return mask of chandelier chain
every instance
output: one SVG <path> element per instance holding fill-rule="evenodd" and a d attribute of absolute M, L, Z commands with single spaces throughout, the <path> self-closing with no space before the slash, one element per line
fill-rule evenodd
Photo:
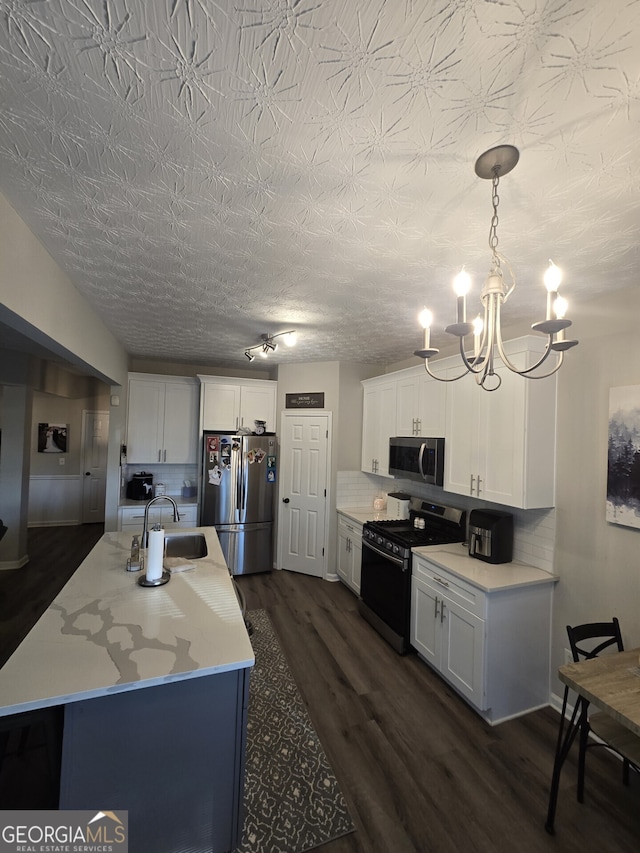
<path fill-rule="evenodd" d="M 498 238 L 497 229 L 499 221 L 498 214 L 499 197 L 498 193 L 499 175 L 496 168 L 492 181 L 492 199 L 493 215 L 491 219 L 489 238 L 489 246 L 492 252 L 494 265 L 499 268 L 500 263 L 497 251 L 498 243 Z"/>

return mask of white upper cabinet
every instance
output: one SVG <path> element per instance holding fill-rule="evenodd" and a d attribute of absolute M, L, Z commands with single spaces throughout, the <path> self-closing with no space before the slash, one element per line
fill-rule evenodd
<path fill-rule="evenodd" d="M 364 389 L 363 408 L 362 457 L 361 469 L 365 472 L 389 476 L 389 438 L 396 433 L 396 381 L 381 377 L 370 380 L 364 380 L 362 384 Z"/>
<path fill-rule="evenodd" d="M 550 507 L 554 505 L 555 471 L 556 376 L 543 379 L 527 379 L 508 370 L 500 360 L 496 360 L 496 368 L 502 380 L 500 388 L 492 393 L 482 390 L 469 375 L 448 385 L 446 404 L 445 490 L 523 509 Z M 510 360 L 520 369 L 534 364 L 538 354 L 525 348 L 530 337 L 508 342 Z M 458 375 L 459 369 L 451 368 L 447 375 Z"/>
<path fill-rule="evenodd" d="M 197 460 L 198 422 L 198 384 L 194 379 L 141 374 L 129 374 L 129 383 L 127 418 L 127 462 L 135 464 L 155 464 L 159 463 L 194 464 Z"/>
<path fill-rule="evenodd" d="M 200 376 L 201 386 L 201 426 L 203 430 L 225 430 L 234 431 L 242 427 L 254 430 L 256 420 L 266 421 L 266 432 L 276 432 L 276 402 L 277 382 L 266 380 L 245 380 L 233 379 L 227 381 L 225 377 Z"/>
<path fill-rule="evenodd" d="M 427 374 L 423 367 L 402 372 L 403 376 L 397 380 L 397 410 L 395 435 L 404 436 L 441 437 L 445 436 L 446 396 L 446 383 L 434 379 Z"/>

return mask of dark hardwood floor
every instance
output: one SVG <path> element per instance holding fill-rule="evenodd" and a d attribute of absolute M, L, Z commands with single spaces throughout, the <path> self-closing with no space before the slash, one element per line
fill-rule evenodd
<path fill-rule="evenodd" d="M 637 852 L 640 844 L 640 778 L 633 773 L 630 788 L 622 786 L 620 762 L 603 750 L 591 750 L 587 759 L 587 783 L 585 804 L 577 803 L 575 794 L 577 746 L 563 770 L 554 837 L 544 830 L 559 714 L 548 708 L 491 728 L 415 655 L 400 657 L 357 614 L 356 599 L 344 586 L 285 572 L 237 578 L 250 609 L 264 608 L 270 616 L 311 717 L 348 802 L 357 831 L 322 847 L 323 853 L 448 853 L 454 851 L 536 853 L 540 851 Z"/>
<path fill-rule="evenodd" d="M 453 851 L 537 853 L 544 850 L 560 853 L 637 853 L 640 843 L 640 778 L 633 773 L 629 788 L 622 786 L 620 762 L 602 750 L 592 750 L 587 759 L 586 803 L 575 801 L 576 747 L 564 768 L 554 837 L 543 830 L 559 715 L 549 708 L 494 727 L 487 726 L 443 681 L 414 655 L 400 657 L 358 616 L 355 597 L 342 585 L 284 572 L 238 578 L 249 609 L 264 608 L 269 614 L 310 715 L 347 800 L 357 831 L 322 847 L 322 853 L 444 853 Z M 18 571 L 0 572 L 0 663 L 4 662 L 103 532 L 99 524 L 74 528 L 41 528 L 29 532 L 30 565 Z M 36 740 L 21 757 L 8 757 L 6 765 L 22 765 L 24 774 L 34 773 L 45 752 Z M 5 799 L 14 783 L 0 779 L 0 807 L 40 807 L 37 789 L 30 787 L 28 802 Z"/>

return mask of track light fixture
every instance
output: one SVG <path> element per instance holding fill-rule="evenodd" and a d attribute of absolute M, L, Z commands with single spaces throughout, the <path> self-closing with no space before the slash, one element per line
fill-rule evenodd
<path fill-rule="evenodd" d="M 294 329 L 288 331 L 271 335 L 264 333 L 261 336 L 261 342 L 253 346 L 246 348 L 244 353 L 250 362 L 254 360 L 255 356 L 252 352 L 257 351 L 262 358 L 267 358 L 271 352 L 275 352 L 278 348 L 278 344 L 275 339 L 279 338 L 283 338 L 285 344 L 289 347 L 295 346 L 296 340 L 296 333 Z"/>

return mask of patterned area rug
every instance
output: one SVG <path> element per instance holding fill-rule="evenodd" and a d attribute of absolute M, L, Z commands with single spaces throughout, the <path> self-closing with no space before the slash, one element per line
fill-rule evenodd
<path fill-rule="evenodd" d="M 242 844 L 236 849 L 241 853 L 303 853 L 354 830 L 345 800 L 303 703 L 266 611 L 254 610 L 247 614 L 253 626 L 252 643 L 257 663 L 252 671 L 248 719 L 245 795 L 245 820 Z"/>

